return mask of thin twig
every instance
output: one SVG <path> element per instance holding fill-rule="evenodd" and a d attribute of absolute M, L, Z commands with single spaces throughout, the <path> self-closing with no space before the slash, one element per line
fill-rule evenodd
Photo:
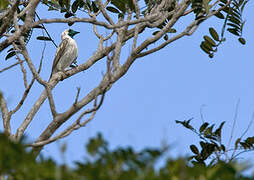
<path fill-rule="evenodd" d="M 200 115 L 202 122 L 202 123 L 206 123 L 205 122 L 203 114 L 203 108 L 205 107 L 204 103 L 202 106 L 201 104 L 200 111 Z"/>
<path fill-rule="evenodd" d="M 22 61 L 17 53 L 15 54 L 18 61 L 19 63 L 20 61 L 20 67 L 23 75 L 24 87 L 27 88 L 28 88 L 27 78 L 26 71 L 23 65 L 23 63 L 21 63 Z"/>
<path fill-rule="evenodd" d="M 52 43 L 53 43 L 56 48 L 59 47 L 57 45 L 52 38 L 48 32 L 44 24 L 43 23 L 41 24 L 47 35 L 50 39 Z M 40 20 L 41 20 L 37 12 L 35 12 L 36 17 Z"/>
<path fill-rule="evenodd" d="M 74 105 L 77 104 L 80 92 L 80 89 L 82 88 L 78 87 L 77 88 L 77 94 L 75 100 Z"/>
<path fill-rule="evenodd" d="M 1 73 L 12 68 L 12 67 L 16 67 L 15 66 L 20 64 L 24 62 L 26 60 L 21 60 L 21 62 L 17 62 L 7 67 L 0 70 L 0 74 Z"/>
<path fill-rule="evenodd" d="M 94 103 L 94 107 L 93 109 L 89 109 L 83 112 L 74 123 L 67 128 L 63 131 L 54 137 L 47 140 L 42 141 L 31 144 L 29 144 L 26 146 L 37 147 L 43 146 L 45 145 L 60 139 L 65 137 L 72 133 L 73 131 L 85 126 L 85 125 L 93 119 L 97 111 L 101 106 L 103 102 L 105 94 L 105 91 L 101 96 L 101 98 L 99 104 L 97 105 L 96 101 L 96 97 Z M 80 122 L 84 115 L 88 114 L 91 113 L 92 113 L 90 117 L 83 122 L 81 124 Z"/>
<path fill-rule="evenodd" d="M 251 119 L 246 129 L 241 136 L 240 139 L 242 139 L 246 134 L 250 128 L 254 121 L 254 113 L 253 111 Z"/>
<path fill-rule="evenodd" d="M 228 147 L 229 149 L 232 140 L 235 128 L 235 126 L 238 114 L 239 107 L 240 101 L 240 100 L 239 98 L 236 105 L 235 114 L 233 120 L 233 126 L 231 130 L 230 138 L 228 143 Z"/>

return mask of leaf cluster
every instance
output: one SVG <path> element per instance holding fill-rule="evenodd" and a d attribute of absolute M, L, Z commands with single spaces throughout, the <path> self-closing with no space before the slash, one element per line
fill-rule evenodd
<path fill-rule="evenodd" d="M 223 179 L 248 180 L 254 177 L 244 176 L 237 171 L 236 165 L 241 166 L 241 164 L 228 163 L 224 162 L 219 162 L 210 167 L 199 164 L 190 165 L 186 159 L 182 158 L 173 159 L 168 157 L 160 168 L 156 168 L 156 162 L 164 156 L 168 149 L 166 148 L 146 148 L 140 151 L 136 151 L 130 147 L 119 147 L 113 150 L 109 149 L 108 144 L 101 134 L 99 134 L 95 137 L 90 139 L 86 147 L 88 157 L 81 161 L 75 162 L 76 166 L 73 168 L 69 168 L 66 164 L 58 165 L 51 159 L 46 159 L 42 156 L 36 161 L 34 156 L 26 150 L 23 143 L 12 143 L 5 135 L 1 134 L 0 137 L 0 175 L 4 175 L 8 177 L 8 179 L 16 179 L 20 180 L 25 179 L 47 179 L 51 180 L 56 179 L 86 179 L 90 180 L 97 179 L 107 180 L 110 179 L 121 179 L 125 180 L 134 179 L 146 180 L 175 179 L 199 179 L 216 180 Z M 210 126 L 203 125 L 200 131 L 208 131 Z M 193 151 L 196 152 L 196 148 L 192 146 Z M 218 131 L 217 134 L 221 134 Z"/>
<path fill-rule="evenodd" d="M 206 35 L 203 37 L 204 39 L 201 43 L 200 47 L 204 52 L 208 54 L 210 58 L 214 58 L 214 53 L 217 52 L 218 47 L 222 42 L 226 41 L 226 38 L 224 37 L 225 31 L 226 30 L 235 36 L 237 36 L 240 43 L 244 45 L 246 44 L 246 40 L 242 37 L 243 33 L 243 29 L 245 22 L 243 19 L 242 15 L 246 4 L 247 4 L 248 0 L 234 0 L 228 5 L 227 6 L 228 2 L 227 0 L 220 0 L 219 6 L 224 7 L 223 9 L 215 14 L 216 17 L 225 21 L 224 22 L 221 32 L 221 33 L 220 37 L 216 30 L 212 27 L 209 28 L 210 36 L 211 34 L 212 38 Z"/>
<path fill-rule="evenodd" d="M 218 162 L 223 161 L 227 161 L 229 162 L 233 160 L 240 154 L 247 151 L 253 151 L 254 149 L 254 137 L 249 137 L 246 139 L 242 141 L 242 138 L 238 138 L 235 142 L 235 144 L 234 149 L 227 149 L 224 143 L 222 143 L 222 129 L 225 123 L 225 121 L 222 122 L 217 129 L 214 129 L 215 125 L 216 124 L 210 124 L 207 122 L 205 122 L 197 129 L 190 125 L 190 123 L 192 119 L 189 120 L 183 121 L 177 121 L 175 122 L 182 125 L 186 128 L 190 130 L 199 136 L 200 140 L 199 144 L 200 146 L 200 151 L 199 148 L 195 145 L 190 145 L 190 149 L 193 154 L 195 154 L 188 158 L 190 159 L 193 164 L 200 164 L 205 165 L 207 160 L 209 159 L 209 165 L 213 165 Z M 241 152 L 235 155 L 236 150 Z M 228 153 L 233 152 L 230 154 Z"/>

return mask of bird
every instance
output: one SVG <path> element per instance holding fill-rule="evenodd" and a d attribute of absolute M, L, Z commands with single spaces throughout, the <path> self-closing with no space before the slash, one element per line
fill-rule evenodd
<path fill-rule="evenodd" d="M 70 66 L 74 63 L 76 63 L 76 61 L 78 54 L 78 47 L 76 42 L 73 38 L 76 34 L 81 33 L 71 29 L 67 29 L 63 31 L 61 35 L 61 42 L 57 49 L 55 57 L 53 62 L 52 69 L 50 77 L 51 78 L 53 74 L 57 73 L 57 72 L 61 71 L 64 73 L 65 73 L 65 69 Z"/>

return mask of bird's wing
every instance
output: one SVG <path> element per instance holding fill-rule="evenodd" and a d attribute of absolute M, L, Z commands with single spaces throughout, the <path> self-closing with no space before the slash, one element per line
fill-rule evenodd
<path fill-rule="evenodd" d="M 63 39 L 58 48 L 55 56 L 52 68 L 52 71 L 51 76 L 56 67 L 60 59 L 63 55 L 65 50 L 68 45 L 69 42 L 67 38 Z"/>

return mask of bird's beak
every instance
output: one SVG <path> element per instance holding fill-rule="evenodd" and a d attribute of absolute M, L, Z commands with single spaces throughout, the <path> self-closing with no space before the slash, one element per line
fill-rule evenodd
<path fill-rule="evenodd" d="M 71 29 L 69 31 L 69 35 L 72 37 L 79 33 L 81 33 L 76 31 L 75 31 Z"/>
<path fill-rule="evenodd" d="M 75 31 L 73 32 L 73 36 L 81 32 Z"/>

